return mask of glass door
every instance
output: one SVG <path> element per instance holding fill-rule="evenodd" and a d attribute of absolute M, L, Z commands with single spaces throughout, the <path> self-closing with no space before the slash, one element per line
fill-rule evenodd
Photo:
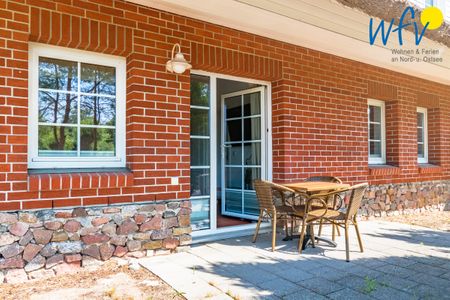
<path fill-rule="evenodd" d="M 227 94 L 221 96 L 222 113 L 222 143 L 221 147 L 222 151 L 221 155 L 222 163 L 222 193 L 221 197 L 222 201 L 221 211 L 223 215 L 226 215 L 251 219 L 256 219 L 259 212 L 255 191 L 253 189 L 253 180 L 261 178 L 265 173 L 264 152 L 264 128 L 263 111 L 264 87 L 260 87 Z"/>
<path fill-rule="evenodd" d="M 191 191 L 191 196 L 190 198 L 192 207 L 191 220 L 191 225 L 193 230 L 200 230 L 211 229 L 211 146 L 211 133 L 210 126 L 211 120 L 210 81 L 210 77 L 191 74 L 191 105 L 190 113 L 191 117 L 190 136 L 191 153 L 190 155 L 191 165 L 190 169 Z"/>

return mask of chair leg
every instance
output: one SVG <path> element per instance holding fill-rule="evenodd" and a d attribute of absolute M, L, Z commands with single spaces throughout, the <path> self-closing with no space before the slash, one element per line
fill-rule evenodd
<path fill-rule="evenodd" d="M 276 228 L 277 218 L 276 214 L 273 214 L 272 221 L 272 251 L 275 251 L 276 237 Z"/>
<path fill-rule="evenodd" d="M 362 243 L 362 240 L 360 234 L 358 225 L 356 220 L 353 221 L 355 228 L 355 229 L 357 236 L 358 241 L 360 249 L 361 252 L 365 252 L 364 251 Z"/>
<path fill-rule="evenodd" d="M 349 227 L 347 221 L 345 224 L 344 230 L 345 228 L 345 238 L 346 254 L 346 261 L 348 262 L 350 261 L 349 252 L 349 238 L 348 231 Z"/>
<path fill-rule="evenodd" d="M 305 234 L 306 228 L 306 220 L 303 219 L 302 221 L 302 225 L 300 234 L 299 245 L 298 244 L 299 250 L 300 255 L 302 252 L 302 248 Z"/>
<path fill-rule="evenodd" d="M 291 237 L 293 236 L 293 232 L 295 220 L 295 217 L 293 216 L 291 216 L 291 224 L 290 233 Z"/>
<path fill-rule="evenodd" d="M 339 236 L 341 236 L 339 226 L 335 225 L 337 234 Z"/>
<path fill-rule="evenodd" d="M 315 239 L 314 230 L 314 226 L 312 223 L 310 226 L 310 232 L 312 247 L 315 248 L 316 241 Z"/>
<path fill-rule="evenodd" d="M 256 242 L 260 227 L 260 225 L 262 221 L 262 219 L 263 211 L 260 211 L 260 212 L 257 223 L 254 235 L 253 240 L 252 242 L 254 243 Z"/>
<path fill-rule="evenodd" d="M 289 233 L 288 224 L 289 223 L 288 220 L 288 216 L 285 216 L 284 221 L 285 227 L 284 225 L 285 229 L 285 237 L 287 238 L 289 237 Z"/>
<path fill-rule="evenodd" d="M 332 241 L 335 241 L 335 232 L 338 226 L 333 223 L 332 224 Z"/>
<path fill-rule="evenodd" d="M 323 221 L 323 219 L 320 219 L 319 226 L 318 236 L 321 236 Z"/>

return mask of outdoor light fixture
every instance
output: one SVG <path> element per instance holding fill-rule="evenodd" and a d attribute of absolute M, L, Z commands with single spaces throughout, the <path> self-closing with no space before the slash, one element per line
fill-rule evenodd
<path fill-rule="evenodd" d="M 181 49 L 180 44 L 177 43 L 173 46 L 171 58 L 166 64 L 166 70 L 170 72 L 174 72 L 175 73 L 180 74 L 184 73 L 186 69 L 191 69 L 192 66 L 186 60 L 181 52 Z M 175 50 L 178 47 L 177 53 L 174 56 Z"/>

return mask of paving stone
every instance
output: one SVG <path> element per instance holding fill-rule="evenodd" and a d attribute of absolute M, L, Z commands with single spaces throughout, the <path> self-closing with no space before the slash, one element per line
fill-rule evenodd
<path fill-rule="evenodd" d="M 322 295 L 326 295 L 344 288 L 344 286 L 328 280 L 319 277 L 315 277 L 310 279 L 304 280 L 298 283 L 300 285 L 313 291 Z"/>
<path fill-rule="evenodd" d="M 327 295 L 329 298 L 337 300 L 363 300 L 374 299 L 369 296 L 365 294 L 359 292 L 348 288 L 345 288 Z"/>
<path fill-rule="evenodd" d="M 412 270 L 394 265 L 388 265 L 377 268 L 376 270 L 379 271 L 389 274 L 405 278 L 409 277 L 415 274 L 416 272 Z"/>
<path fill-rule="evenodd" d="M 421 263 L 417 263 L 406 267 L 409 269 L 423 273 L 429 274 L 434 276 L 438 276 L 442 275 L 448 271 L 448 270 L 445 269 L 440 267 L 434 266 L 427 264 Z"/>
<path fill-rule="evenodd" d="M 382 300 L 409 300 L 413 299 L 413 295 L 408 293 L 403 292 L 386 286 L 377 286 L 375 290 L 367 294 L 371 297 Z"/>
<path fill-rule="evenodd" d="M 385 285 L 389 286 L 393 288 L 399 289 L 407 292 L 408 291 L 414 287 L 418 285 L 418 283 L 411 280 L 407 279 L 400 278 L 394 275 L 384 275 L 382 276 L 377 278 L 376 281 L 380 283 L 381 285 Z"/>
<path fill-rule="evenodd" d="M 282 297 L 283 300 L 323 300 L 327 299 L 327 298 L 321 295 L 307 289 L 300 287 L 298 287 L 298 288 L 295 292 Z"/>
<path fill-rule="evenodd" d="M 291 282 L 281 278 L 280 278 L 272 280 L 268 281 L 267 281 L 257 284 L 260 287 L 270 291 L 276 296 L 277 296 L 281 297 L 292 293 L 296 291 L 299 287 L 295 284 Z"/>

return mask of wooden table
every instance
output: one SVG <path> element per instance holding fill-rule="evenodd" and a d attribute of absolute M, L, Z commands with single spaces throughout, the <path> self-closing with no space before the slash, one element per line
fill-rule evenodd
<path fill-rule="evenodd" d="M 334 183 L 330 182 L 312 181 L 303 181 L 301 182 L 285 184 L 283 185 L 297 192 L 303 196 L 307 198 L 312 198 L 318 194 L 331 192 L 335 191 L 337 192 L 341 190 L 343 191 L 347 190 L 350 186 L 349 184 Z M 307 244 L 311 242 L 310 228 L 308 224 L 302 248 L 302 250 L 306 248 Z M 338 246 L 334 241 L 321 237 L 315 237 L 315 240 L 325 242 L 334 247 Z M 295 235 L 290 237 L 285 238 L 284 240 L 290 240 L 294 238 L 299 238 L 299 235 Z"/>

